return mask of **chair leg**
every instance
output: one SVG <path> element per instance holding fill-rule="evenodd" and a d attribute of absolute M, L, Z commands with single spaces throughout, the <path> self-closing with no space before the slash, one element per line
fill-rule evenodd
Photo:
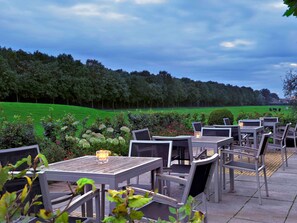
<path fill-rule="evenodd" d="M 285 170 L 285 166 L 284 153 L 284 148 L 281 148 L 281 154 L 282 162 L 283 170 Z"/>
<path fill-rule="evenodd" d="M 208 217 L 207 207 L 206 194 L 204 193 L 202 193 L 202 202 L 203 200 L 205 210 L 204 223 L 207 223 L 208 220 L 207 215 Z"/>
<path fill-rule="evenodd" d="M 263 168 L 264 178 L 265 188 L 266 192 L 266 196 L 269 197 L 268 187 L 267 178 L 266 171 L 266 167 Z"/>
<path fill-rule="evenodd" d="M 284 151 L 285 151 L 285 155 L 286 167 L 288 167 L 288 163 L 287 152 L 287 148 L 285 146 Z"/>
<path fill-rule="evenodd" d="M 260 172 L 256 171 L 257 185 L 258 189 L 259 203 L 261 206 L 262 204 L 261 189 L 260 182 L 259 173 Z"/>

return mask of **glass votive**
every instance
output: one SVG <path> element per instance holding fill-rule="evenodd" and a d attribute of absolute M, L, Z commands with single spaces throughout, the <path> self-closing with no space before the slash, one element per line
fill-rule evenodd
<path fill-rule="evenodd" d="M 241 121 L 239 124 L 240 127 L 243 127 L 244 125 L 243 121 L 242 123 Z"/>
<path fill-rule="evenodd" d="M 99 164 L 106 163 L 108 162 L 108 158 L 110 154 L 110 151 L 108 150 L 98 150 L 97 152 L 96 150 L 96 155 L 97 161 Z"/>
<path fill-rule="evenodd" d="M 200 131 L 196 131 L 195 133 L 195 137 L 198 138 L 202 137 L 201 136 L 201 132 Z"/>

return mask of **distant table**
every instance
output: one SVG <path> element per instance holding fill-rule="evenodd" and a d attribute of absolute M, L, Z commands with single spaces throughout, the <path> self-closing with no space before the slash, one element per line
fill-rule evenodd
<path fill-rule="evenodd" d="M 259 135 L 261 135 L 264 131 L 264 126 L 241 126 L 240 129 L 241 133 L 248 134 L 253 134 L 253 146 L 254 148 L 258 148 L 258 140 L 257 140 Z"/>
<path fill-rule="evenodd" d="M 264 128 L 267 127 L 272 128 L 273 132 L 273 135 L 275 136 L 277 132 L 277 129 L 280 124 L 279 122 L 271 122 L 263 121 L 263 124 Z M 275 138 L 274 136 L 273 138 L 274 144 L 277 142 L 275 142 Z"/>
<path fill-rule="evenodd" d="M 147 172 L 151 172 L 152 178 L 152 190 L 155 187 L 154 182 L 154 172 L 162 172 L 163 163 L 161 158 L 139 157 L 131 157 L 113 156 L 109 157 L 109 162 L 102 164 L 98 164 L 95 156 L 85 156 L 81 157 L 63 161 L 50 164 L 48 168 L 43 169 L 46 173 L 47 179 L 53 181 L 67 181 L 74 182 L 83 177 L 93 179 L 97 184 L 101 184 L 101 200 L 100 215 L 103 220 L 105 213 L 105 185 L 108 184 L 110 189 L 118 189 L 118 184 L 124 181 L 129 179 L 140 175 Z M 93 212 L 91 204 L 87 207 L 87 216 L 93 216 Z"/>
<path fill-rule="evenodd" d="M 198 138 L 194 137 L 192 137 L 192 145 L 195 147 L 204 147 L 207 149 L 213 149 L 215 153 L 218 153 L 219 148 L 222 147 L 226 146 L 227 147 L 232 145 L 233 141 L 233 137 L 226 137 L 208 136 L 202 136 Z M 217 163 L 215 171 L 215 180 L 214 185 L 215 183 L 215 202 L 219 202 L 219 201 L 221 198 L 221 187 L 219 179 L 219 172 L 218 163 Z"/>

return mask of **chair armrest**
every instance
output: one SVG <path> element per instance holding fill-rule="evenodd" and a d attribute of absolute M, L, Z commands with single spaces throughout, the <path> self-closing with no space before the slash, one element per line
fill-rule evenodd
<path fill-rule="evenodd" d="M 236 155 L 248 157 L 252 158 L 256 158 L 255 155 L 248 154 L 243 152 L 241 152 L 230 150 L 222 150 L 221 153 L 223 154 L 227 154 Z"/>
<path fill-rule="evenodd" d="M 153 201 L 159 202 L 165 204 L 176 207 L 178 206 L 178 201 L 175 199 L 171 197 L 150 191 L 140 188 L 135 187 L 131 187 L 134 191 L 135 193 L 144 195 L 144 194 L 148 193 L 153 194 Z"/>
<path fill-rule="evenodd" d="M 238 150 L 252 152 L 257 152 L 258 150 L 259 149 L 251 148 L 253 147 L 243 146 L 232 146 L 231 150 Z"/>
<path fill-rule="evenodd" d="M 185 185 L 187 183 L 187 179 L 182 178 L 177 176 L 175 176 L 164 174 L 157 174 L 157 179 L 160 180 L 164 180 L 174 182 L 176 183 Z"/>
<path fill-rule="evenodd" d="M 70 213 L 71 212 L 75 210 L 86 202 L 90 200 L 95 197 L 99 198 L 98 199 L 97 203 L 98 202 L 99 202 L 100 191 L 101 190 L 97 189 L 94 191 L 89 191 L 78 198 L 71 202 L 66 210 L 66 211 Z"/>

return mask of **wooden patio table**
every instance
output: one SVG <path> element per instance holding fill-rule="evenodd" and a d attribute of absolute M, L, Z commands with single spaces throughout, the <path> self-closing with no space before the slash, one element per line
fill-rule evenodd
<path fill-rule="evenodd" d="M 118 184 L 124 181 L 147 172 L 151 172 L 152 181 L 152 189 L 155 188 L 154 180 L 155 172 L 162 173 L 163 169 L 162 170 L 163 165 L 162 158 L 138 157 L 110 156 L 107 163 L 98 164 L 95 156 L 84 156 L 81 157 L 49 164 L 49 167 L 41 169 L 46 172 L 47 179 L 51 181 L 65 181 L 74 182 L 83 177 L 93 179 L 96 184 L 101 184 L 101 195 L 100 216 L 102 220 L 105 215 L 105 185 L 109 185 L 109 189 L 118 189 Z M 87 203 L 87 216 L 93 216 L 93 211 L 92 202 Z M 111 205 L 110 210 L 115 206 Z"/>

